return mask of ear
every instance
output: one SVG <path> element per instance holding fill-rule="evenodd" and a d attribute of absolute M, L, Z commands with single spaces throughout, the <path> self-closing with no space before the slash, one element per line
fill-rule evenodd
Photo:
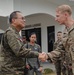
<path fill-rule="evenodd" d="M 15 23 L 15 19 L 13 17 L 12 22 Z"/>
<path fill-rule="evenodd" d="M 67 18 L 69 16 L 68 12 L 65 12 L 64 14 Z"/>

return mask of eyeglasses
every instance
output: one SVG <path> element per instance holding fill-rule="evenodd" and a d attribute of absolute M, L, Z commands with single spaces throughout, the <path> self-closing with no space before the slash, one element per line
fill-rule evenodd
<path fill-rule="evenodd" d="M 25 17 L 19 17 L 21 18 L 16 17 L 15 19 L 20 19 L 25 20 Z"/>

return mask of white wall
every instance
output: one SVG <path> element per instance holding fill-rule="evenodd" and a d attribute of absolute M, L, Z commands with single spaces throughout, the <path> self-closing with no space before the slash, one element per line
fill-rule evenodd
<path fill-rule="evenodd" d="M 16 1 L 18 0 L 13 0 L 14 2 L 14 10 L 19 10 L 23 12 L 25 16 L 37 13 L 45 13 L 49 14 L 53 16 L 55 16 L 55 11 L 58 5 L 52 3 L 46 0 L 20 0 Z M 74 9 L 74 5 L 70 7 L 72 7 L 72 9 Z M 72 10 L 73 12 L 74 12 L 74 10 Z M 74 16 L 74 15 L 73 13 L 73 18 Z"/>
<path fill-rule="evenodd" d="M 0 29 L 1 29 L 5 31 L 8 27 L 8 18 L 6 17 L 0 17 Z"/>
<path fill-rule="evenodd" d="M 74 6 L 70 6 L 72 7 L 72 15 L 74 19 Z"/>
<path fill-rule="evenodd" d="M 24 16 L 26 16 L 26 24 L 29 25 L 30 24 L 41 23 L 41 27 L 42 31 L 41 29 L 42 33 L 41 32 L 42 36 L 42 47 L 43 51 L 47 52 L 47 26 L 55 25 L 55 33 L 56 31 L 55 35 L 56 34 L 58 30 L 62 30 L 65 28 L 63 26 L 59 26 L 57 22 L 54 21 L 55 14 L 55 10 L 58 5 L 48 2 L 50 1 L 44 0 L 0 0 L 0 16 L 6 16 L 10 15 L 11 12 L 15 10 L 18 10 L 23 12 Z M 0 28 L 4 30 L 8 27 L 7 23 L 7 19 L 5 18 L 3 19 L 2 17 L 0 20 L 1 21 L 0 24 Z M 44 13 L 49 15 L 45 15 L 43 14 L 30 16 L 28 16 L 36 13 Z M 72 6 L 73 12 L 73 18 L 74 16 L 74 6 Z M 55 38 L 56 40 L 56 37 Z"/>
<path fill-rule="evenodd" d="M 0 0 L 0 16 L 6 16 L 10 14 L 13 10 L 13 0 Z"/>
<path fill-rule="evenodd" d="M 53 16 L 55 16 L 55 10 L 58 5 L 52 3 L 46 0 L 0 0 L 0 16 L 8 16 L 11 12 L 15 10 L 19 10 L 23 12 L 24 13 L 24 17 L 25 16 L 37 13 L 45 13 L 49 14 Z M 72 7 L 72 9 L 74 9 L 74 5 L 70 7 Z M 74 13 L 74 10 L 72 10 L 73 11 Z M 74 17 L 74 14 L 73 15 Z"/>
<path fill-rule="evenodd" d="M 63 25 L 61 28 L 60 24 L 59 26 L 57 22 L 56 24 L 54 17 L 51 16 L 47 14 L 37 14 L 35 15 L 31 16 L 33 15 L 26 17 L 26 25 L 34 24 L 39 23 L 41 23 L 41 34 L 42 40 L 41 38 L 42 43 L 41 41 L 42 45 L 42 51 L 47 52 L 48 45 L 47 44 L 48 40 L 47 42 L 47 26 L 51 26 L 54 25 L 55 27 L 55 31 L 58 32 L 56 31 L 61 30 L 62 32 L 63 28 Z M 56 33 L 55 32 L 55 34 L 56 34 Z"/>
<path fill-rule="evenodd" d="M 25 16 L 36 13 L 47 13 L 54 16 L 55 15 L 55 11 L 56 5 L 53 4 L 48 1 L 44 0 L 17 0 L 19 1 L 15 0 L 14 1 L 14 10 L 21 10 L 24 14 Z"/>
<path fill-rule="evenodd" d="M 1 29 L 0 28 L 0 33 L 4 33 L 5 32 Z"/>

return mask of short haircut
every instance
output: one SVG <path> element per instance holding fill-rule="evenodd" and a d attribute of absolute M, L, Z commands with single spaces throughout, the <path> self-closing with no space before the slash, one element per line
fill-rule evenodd
<path fill-rule="evenodd" d="M 66 12 L 70 15 L 72 14 L 72 10 L 70 6 L 68 5 L 60 5 L 59 7 L 58 5 L 57 11 Z"/>
<path fill-rule="evenodd" d="M 57 33 L 62 33 L 62 31 L 58 31 Z"/>
<path fill-rule="evenodd" d="M 9 23 L 11 24 L 12 23 L 12 19 L 15 18 L 17 18 L 17 13 L 22 13 L 19 11 L 15 11 L 11 13 L 9 19 Z"/>

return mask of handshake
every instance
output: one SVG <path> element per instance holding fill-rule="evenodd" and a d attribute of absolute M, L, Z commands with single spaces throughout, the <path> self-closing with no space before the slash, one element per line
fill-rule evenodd
<path fill-rule="evenodd" d="M 39 52 L 39 57 L 38 58 L 43 62 L 44 62 L 48 59 L 48 55 L 44 52 L 40 53 Z"/>

